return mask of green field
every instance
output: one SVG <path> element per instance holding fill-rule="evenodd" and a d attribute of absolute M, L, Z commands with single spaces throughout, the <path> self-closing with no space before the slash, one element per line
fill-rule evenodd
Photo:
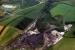
<path fill-rule="evenodd" d="M 75 38 L 66 38 L 64 37 L 59 43 L 54 46 L 48 49 L 51 50 L 75 50 Z"/>

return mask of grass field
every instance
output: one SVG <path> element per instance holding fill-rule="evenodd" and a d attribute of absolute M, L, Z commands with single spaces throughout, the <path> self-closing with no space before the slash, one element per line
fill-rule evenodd
<path fill-rule="evenodd" d="M 59 4 L 51 10 L 52 15 L 54 16 L 58 15 L 62 15 L 65 21 L 68 22 L 75 22 L 75 6 L 71 5 L 73 4 L 68 1 L 66 1 L 64 2 Z"/>

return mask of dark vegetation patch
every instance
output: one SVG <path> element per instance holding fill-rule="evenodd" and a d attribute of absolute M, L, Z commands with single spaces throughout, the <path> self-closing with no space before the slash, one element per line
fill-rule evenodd
<path fill-rule="evenodd" d="M 18 24 L 16 27 L 22 30 L 23 30 L 34 20 L 29 18 L 25 18 L 19 23 Z"/>

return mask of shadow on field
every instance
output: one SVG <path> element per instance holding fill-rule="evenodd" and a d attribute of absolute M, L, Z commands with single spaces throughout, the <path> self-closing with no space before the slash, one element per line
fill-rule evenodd
<path fill-rule="evenodd" d="M 53 46 L 51 46 L 46 49 L 48 50 L 53 50 Z"/>

